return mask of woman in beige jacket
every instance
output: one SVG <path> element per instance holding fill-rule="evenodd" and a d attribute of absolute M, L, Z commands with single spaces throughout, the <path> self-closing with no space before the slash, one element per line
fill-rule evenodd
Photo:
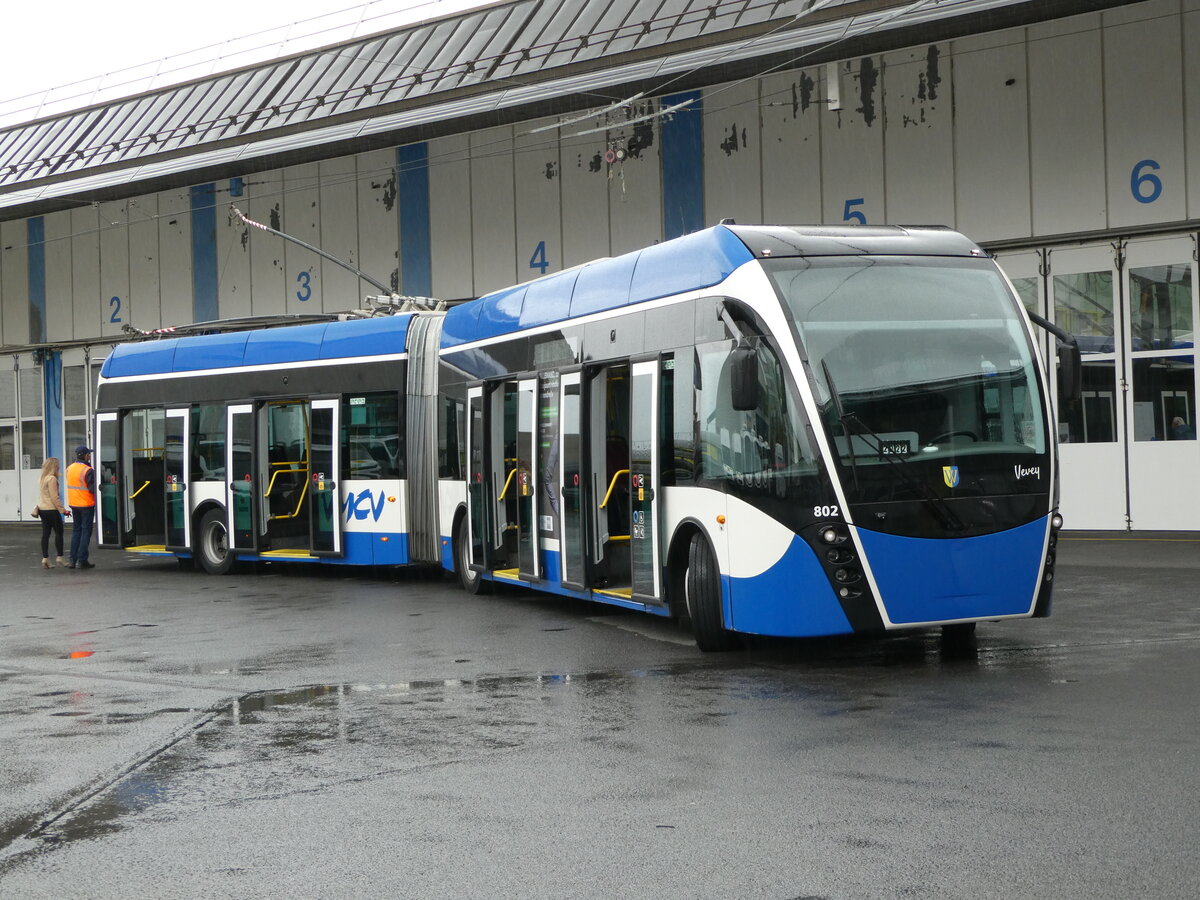
<path fill-rule="evenodd" d="M 38 515 L 42 522 L 41 550 L 42 554 L 41 566 L 45 569 L 51 568 L 48 555 L 50 533 L 54 532 L 58 566 L 67 566 L 63 556 L 63 516 L 70 516 L 70 510 L 63 505 L 61 498 L 60 479 L 61 466 L 58 458 L 47 458 L 43 464 L 39 480 L 39 490 Z"/>

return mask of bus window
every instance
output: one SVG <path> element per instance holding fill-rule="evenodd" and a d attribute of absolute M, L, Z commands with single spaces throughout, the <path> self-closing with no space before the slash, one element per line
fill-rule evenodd
<path fill-rule="evenodd" d="M 446 395 L 442 400 L 442 418 L 439 431 L 439 478 L 461 480 L 465 478 L 466 462 L 466 452 L 464 434 L 465 416 L 465 407 L 463 401 Z"/>
<path fill-rule="evenodd" d="M 730 491 L 744 496 L 795 500 L 817 490 L 818 467 L 780 361 L 773 350 L 761 337 L 749 338 L 758 358 L 759 400 L 756 410 L 736 411 L 732 405 L 730 354 L 735 344 L 729 340 L 698 346 L 698 410 L 700 453 L 697 462 L 702 480 L 723 480 Z"/>
<path fill-rule="evenodd" d="M 190 474 L 192 481 L 223 481 L 225 473 L 225 446 L 226 418 L 224 405 L 193 405 L 191 415 L 191 443 L 192 457 Z"/>
<path fill-rule="evenodd" d="M 398 396 L 396 392 L 386 391 L 342 396 L 342 469 L 348 479 L 359 480 L 397 479 L 401 477 L 402 438 Z"/>

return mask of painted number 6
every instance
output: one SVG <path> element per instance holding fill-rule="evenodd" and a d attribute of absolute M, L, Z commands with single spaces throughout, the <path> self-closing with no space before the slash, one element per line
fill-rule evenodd
<path fill-rule="evenodd" d="M 1162 195 L 1163 185 L 1161 179 L 1151 172 L 1144 172 L 1145 168 L 1155 171 L 1160 170 L 1160 165 L 1154 160 L 1147 159 L 1138 162 L 1133 168 L 1131 174 L 1131 191 L 1134 198 L 1139 202 L 1145 204 L 1152 203 Z"/>

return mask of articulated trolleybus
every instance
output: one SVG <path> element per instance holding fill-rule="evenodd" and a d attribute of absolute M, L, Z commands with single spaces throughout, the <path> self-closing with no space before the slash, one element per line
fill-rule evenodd
<path fill-rule="evenodd" d="M 934 228 L 720 226 L 618 257 L 596 261 L 454 307 L 450 311 L 124 345 L 116 349 L 103 369 L 97 422 L 104 545 L 197 558 L 206 571 L 226 572 L 236 558 L 379 564 L 439 561 L 472 592 L 506 583 L 690 620 L 701 649 L 727 648 L 736 633 L 802 637 L 935 626 L 963 632 L 979 621 L 1049 614 L 1059 514 L 1050 394 L 1027 314 L 993 260 L 957 232 Z M 1077 355 L 1063 357 L 1064 393 L 1076 382 Z"/>

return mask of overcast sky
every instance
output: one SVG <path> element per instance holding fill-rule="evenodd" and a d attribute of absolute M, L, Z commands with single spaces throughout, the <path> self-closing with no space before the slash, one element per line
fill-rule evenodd
<path fill-rule="evenodd" d="M 284 53 L 384 30 L 409 21 L 439 16 L 482 3 L 478 0 L 222 0 L 176 3 L 159 0 L 40 0 L 17 0 L 6 3 L 0 32 L 4 37 L 0 58 L 0 102 L 90 79 L 91 84 L 55 93 L 81 97 L 84 106 L 97 76 L 108 74 L 106 84 L 131 83 L 135 91 L 152 86 L 148 80 L 162 58 L 187 54 L 160 68 L 174 68 L 187 63 L 199 64 L 188 72 L 194 76 L 208 72 L 202 61 L 267 44 L 270 50 L 257 50 L 259 58 L 272 56 L 286 36 L 293 38 Z M 0 111 L 10 113 L 18 106 L 28 109 L 29 103 L 6 102 Z M 236 56 L 234 65 L 250 61 L 249 56 Z"/>

